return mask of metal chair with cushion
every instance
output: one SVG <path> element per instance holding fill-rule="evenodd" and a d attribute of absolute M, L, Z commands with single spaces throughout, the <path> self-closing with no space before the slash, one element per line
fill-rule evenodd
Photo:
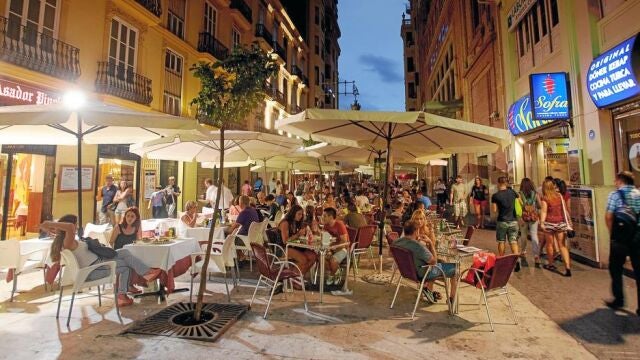
<path fill-rule="evenodd" d="M 463 240 L 463 244 L 464 246 L 468 246 L 474 233 L 475 229 L 473 226 L 468 226 L 464 237 Z"/>
<path fill-rule="evenodd" d="M 356 228 L 351 227 L 347 226 L 347 231 L 348 237 L 350 244 L 353 244 L 356 240 L 358 229 Z"/>
<path fill-rule="evenodd" d="M 354 282 L 356 276 L 358 272 L 358 261 L 360 255 L 368 252 L 373 264 L 375 270 L 377 270 L 376 262 L 374 260 L 373 253 L 371 247 L 377 228 L 377 226 L 373 225 L 366 225 L 357 229 L 357 233 L 356 240 L 351 244 L 350 253 L 352 260 L 354 272 Z"/>
<path fill-rule="evenodd" d="M 464 270 L 461 275 L 461 279 L 458 285 L 462 282 L 480 288 L 482 296 L 478 305 L 482 305 L 482 299 L 484 299 L 484 303 L 492 331 L 495 331 L 489 309 L 487 299 L 488 297 L 506 296 L 511 313 L 516 326 L 518 322 L 508 290 L 508 281 L 515 268 L 519 255 L 513 254 L 511 255 L 496 258 L 494 266 L 487 271 L 477 269 L 473 269 L 476 277 L 475 281 L 470 281 L 466 279 L 466 273 L 472 269 Z"/>
<path fill-rule="evenodd" d="M 400 275 L 392 302 L 389 308 L 393 308 L 399 289 L 403 279 L 407 281 L 412 285 L 417 285 L 417 294 L 411 318 L 413 321 L 417 308 L 428 274 L 433 267 L 442 274 L 438 278 L 444 278 L 445 276 L 444 272 L 438 267 L 434 265 L 428 265 L 424 266 L 425 270 L 425 276 L 421 279 L 418 278 L 415 264 L 413 259 L 413 255 L 409 250 L 391 245 L 390 251 L 397 267 L 400 273 Z M 445 280 L 444 284 L 446 293 L 449 294 L 447 282 Z M 449 311 L 451 311 L 451 304 L 447 298 L 447 303 L 449 307 Z"/>
<path fill-rule="evenodd" d="M 255 243 L 251 243 L 251 247 L 260 273 L 260 276 L 257 283 L 249 306 L 251 307 L 256 295 L 258 289 L 263 282 L 271 292 L 267 301 L 267 305 L 263 316 L 266 320 L 272 298 L 278 285 L 286 281 L 295 279 L 299 281 L 303 294 L 305 311 L 308 311 L 303 275 L 300 269 L 295 263 L 288 261 L 281 261 L 276 258 L 272 261 L 269 261 L 269 257 L 276 257 L 272 254 L 268 254 L 264 246 Z M 286 300 L 286 291 L 283 293 Z"/>

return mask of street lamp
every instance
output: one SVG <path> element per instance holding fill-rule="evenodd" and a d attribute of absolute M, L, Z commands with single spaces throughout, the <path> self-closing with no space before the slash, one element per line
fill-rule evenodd
<path fill-rule="evenodd" d="M 63 104 L 71 110 L 77 110 L 83 107 L 86 103 L 86 95 L 81 91 L 76 90 L 72 90 L 65 93 L 63 97 Z"/>

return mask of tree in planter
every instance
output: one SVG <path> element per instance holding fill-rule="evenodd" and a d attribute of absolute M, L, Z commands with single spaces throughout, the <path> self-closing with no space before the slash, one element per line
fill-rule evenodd
<path fill-rule="evenodd" d="M 218 185 L 217 194 L 212 225 L 209 232 L 207 247 L 201 274 L 194 319 L 200 321 L 203 303 L 203 296 L 206 288 L 207 272 L 215 227 L 215 220 L 220 218 L 219 202 L 221 197 L 224 162 L 224 131 L 232 124 L 247 117 L 258 108 L 265 98 L 264 85 L 266 81 L 277 74 L 278 66 L 270 55 L 261 50 L 255 43 L 248 47 L 236 47 L 227 59 L 213 63 L 198 62 L 189 69 L 201 83 L 201 90 L 191 102 L 197 109 L 198 118 L 200 122 L 218 128 L 220 132 L 220 170 L 218 174 Z"/>

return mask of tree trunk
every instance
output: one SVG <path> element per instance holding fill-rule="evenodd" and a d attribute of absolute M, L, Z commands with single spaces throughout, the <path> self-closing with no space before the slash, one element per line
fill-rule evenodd
<path fill-rule="evenodd" d="M 220 201 L 222 193 L 223 181 L 224 159 L 224 153 L 225 149 L 224 142 L 224 126 L 220 128 L 220 161 L 218 177 L 218 184 L 217 195 L 214 207 L 212 222 L 208 236 L 207 247 L 203 265 L 200 276 L 200 280 L 194 317 L 196 321 L 200 321 L 203 304 L 203 299 L 206 288 L 208 268 L 213 241 L 213 237 L 216 223 L 216 219 L 221 218 Z"/>

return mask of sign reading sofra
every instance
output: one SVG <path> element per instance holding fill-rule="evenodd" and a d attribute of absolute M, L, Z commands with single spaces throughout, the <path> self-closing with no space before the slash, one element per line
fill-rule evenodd
<path fill-rule="evenodd" d="M 0 106 L 5 105 L 46 105 L 60 102 L 62 98 L 56 94 L 39 89 L 23 84 L 15 83 L 15 82 L 0 78 Z"/>
<path fill-rule="evenodd" d="M 517 135 L 547 124 L 553 122 L 550 120 L 534 120 L 532 114 L 530 96 L 527 94 L 514 102 L 509 108 L 507 118 L 507 124 L 509 129 L 513 135 Z"/>
<path fill-rule="evenodd" d="M 539 73 L 530 75 L 530 92 L 532 104 L 532 112 L 534 120 L 550 120 L 569 119 L 571 114 L 570 109 L 570 96 L 567 73 L 558 72 L 560 73 Z"/>
<path fill-rule="evenodd" d="M 630 98 L 640 94 L 640 86 L 638 86 L 637 72 L 633 70 L 640 68 L 640 41 L 636 41 L 638 35 L 635 35 L 619 44 L 610 50 L 605 52 L 592 61 L 587 74 L 587 85 L 588 91 L 595 105 L 599 108 L 605 107 Z"/>

